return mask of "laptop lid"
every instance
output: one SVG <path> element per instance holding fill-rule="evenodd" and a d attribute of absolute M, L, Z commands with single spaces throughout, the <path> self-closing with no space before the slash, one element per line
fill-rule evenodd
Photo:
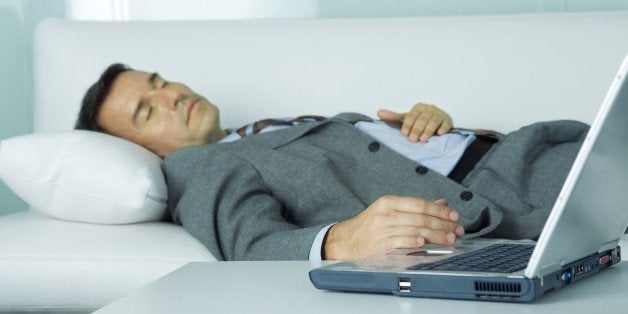
<path fill-rule="evenodd" d="M 541 234 L 525 272 L 525 277 L 543 276 L 559 269 L 565 264 L 594 252 L 599 252 L 616 247 L 628 224 L 628 192 L 626 188 L 628 181 L 628 81 L 626 77 L 628 73 L 628 56 L 627 54 L 618 72 L 589 131 Z"/>

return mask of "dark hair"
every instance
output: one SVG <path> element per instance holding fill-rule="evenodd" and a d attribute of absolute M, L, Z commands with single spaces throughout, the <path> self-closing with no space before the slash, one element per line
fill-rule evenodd
<path fill-rule="evenodd" d="M 96 119 L 98 113 L 103 102 L 109 93 L 114 81 L 119 74 L 126 71 L 132 71 L 132 68 L 124 64 L 116 63 L 109 66 L 100 77 L 98 81 L 91 86 L 87 91 L 82 101 L 81 107 L 75 127 L 75 129 L 105 132 L 105 130 L 97 124 Z"/>

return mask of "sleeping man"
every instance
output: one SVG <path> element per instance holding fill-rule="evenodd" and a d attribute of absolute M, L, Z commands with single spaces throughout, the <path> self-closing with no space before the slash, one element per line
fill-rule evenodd
<path fill-rule="evenodd" d="M 167 81 L 156 73 L 137 71 L 118 63 L 109 67 L 85 95 L 76 128 L 105 132 L 142 145 L 164 159 L 163 168 L 169 188 L 169 211 L 173 219 L 199 240 L 220 260 L 247 260 L 348 259 L 389 252 L 398 248 L 419 248 L 427 243 L 452 244 L 460 237 L 537 238 L 588 130 L 588 126 L 577 121 L 559 121 L 536 123 L 506 135 L 453 128 L 452 119 L 443 111 L 434 105 L 418 104 L 405 114 L 380 109 L 377 121 L 356 113 L 343 113 L 333 117 L 306 116 L 289 119 L 261 121 L 238 129 L 221 128 L 219 111 L 216 106 L 181 83 Z"/>

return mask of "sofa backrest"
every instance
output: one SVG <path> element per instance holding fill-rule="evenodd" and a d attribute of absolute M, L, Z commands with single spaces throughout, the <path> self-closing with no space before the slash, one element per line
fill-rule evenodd
<path fill-rule="evenodd" d="M 167 79 L 186 83 L 221 108 L 223 127 L 236 127 L 260 118 L 309 114 L 331 115 L 343 111 L 355 111 L 374 116 L 379 107 L 405 111 L 418 101 L 438 104 L 452 114 L 456 125 L 509 131 L 538 120 L 570 118 L 590 122 L 602 101 L 612 79 L 628 49 L 628 12 L 576 14 L 543 14 L 500 16 L 373 19 L 218 21 L 146 22 L 86 22 L 47 20 L 38 25 L 35 37 L 35 102 L 34 123 L 35 131 L 52 131 L 72 128 L 84 92 L 110 63 L 123 62 L 137 69 L 158 72 Z"/>

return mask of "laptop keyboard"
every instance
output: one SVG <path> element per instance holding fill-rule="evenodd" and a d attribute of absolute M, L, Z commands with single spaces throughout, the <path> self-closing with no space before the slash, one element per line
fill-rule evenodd
<path fill-rule="evenodd" d="M 495 244 L 490 246 L 431 263 L 423 263 L 409 267 L 408 270 L 435 270 L 458 271 L 489 272 L 509 273 L 526 268 L 535 246 L 532 244 Z"/>

